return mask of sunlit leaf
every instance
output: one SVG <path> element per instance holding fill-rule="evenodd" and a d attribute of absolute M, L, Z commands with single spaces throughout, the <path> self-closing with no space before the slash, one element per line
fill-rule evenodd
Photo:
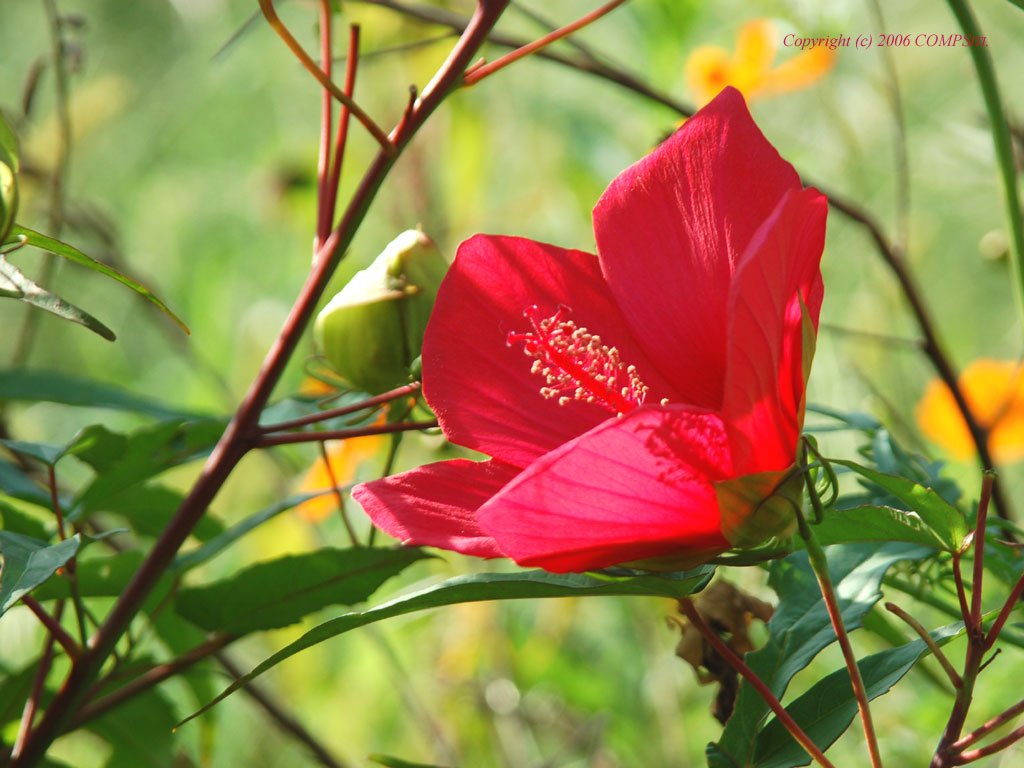
<path fill-rule="evenodd" d="M 90 314 L 41 287 L 26 277 L 12 264 L 0 255 L 0 291 L 36 307 L 83 326 L 110 341 L 117 340 L 114 332 Z M 11 286 L 21 292 L 20 296 L 13 296 Z"/>
<path fill-rule="evenodd" d="M 52 467 L 66 452 L 66 446 L 44 443 L 0 439 L 0 444 L 17 453 L 36 459 L 46 465 Z"/>
<path fill-rule="evenodd" d="M 10 230 L 8 240 L 22 238 L 30 245 L 55 254 L 105 275 L 125 285 L 141 295 L 160 309 L 187 333 L 191 333 L 183 321 L 174 313 L 149 289 L 115 269 L 90 257 L 68 244 L 22 226 L 15 224 Z"/>
<path fill-rule="evenodd" d="M 258 665 L 255 669 L 233 683 L 216 698 L 184 721 L 194 718 L 253 679 L 300 651 L 356 628 L 389 618 L 421 610 L 462 603 L 502 599 L 602 596 L 654 596 L 676 598 L 698 591 L 707 584 L 716 569 L 711 566 L 703 566 L 688 572 L 623 576 L 611 576 L 604 574 L 556 574 L 538 570 L 510 573 L 489 573 L 455 577 L 442 583 L 363 611 L 343 615 L 320 624 Z"/>
<path fill-rule="evenodd" d="M 53 545 L 12 532 L 0 531 L 0 558 L 4 562 L 0 571 L 0 616 L 22 597 L 46 581 L 78 551 L 81 541 L 77 535 Z"/>
<path fill-rule="evenodd" d="M 905 478 L 882 473 L 850 461 L 836 460 L 834 464 L 845 466 L 891 494 L 909 510 L 915 512 L 926 527 L 935 533 L 948 551 L 958 551 L 969 530 L 965 517 L 959 510 L 933 490 Z"/>
<path fill-rule="evenodd" d="M 820 680 L 785 709 L 816 744 L 824 751 L 846 730 L 857 713 L 857 706 L 847 669 L 843 667 Z M 858 660 L 868 699 L 872 700 L 888 692 L 913 666 L 920 658 L 930 652 L 924 640 L 918 639 L 904 645 L 877 653 Z M 790 768 L 809 764 L 810 758 L 806 752 L 777 720 L 773 719 L 764 728 L 758 737 L 754 761 L 750 764 L 756 768 Z M 964 627 L 962 621 L 931 632 L 933 639 L 941 646 L 963 633 Z"/>
<path fill-rule="evenodd" d="M 137 412 L 160 418 L 196 419 L 202 416 L 139 396 L 111 385 L 61 372 L 18 368 L 0 371 L 0 401 L 11 400 L 30 402 L 50 402 L 68 405 L 104 408 Z"/>
<path fill-rule="evenodd" d="M 953 542 L 947 537 L 948 530 L 942 533 L 932 528 L 915 512 L 885 507 L 862 506 L 849 509 L 827 511 L 821 524 L 814 526 L 814 533 L 822 545 L 826 545 L 850 542 L 879 541 L 900 541 L 953 552 Z"/>
<path fill-rule="evenodd" d="M 805 553 L 800 552 L 772 563 L 769 583 L 779 596 L 779 601 L 768 627 L 769 639 L 765 645 L 744 658 L 748 665 L 768 686 L 777 697 L 781 698 L 794 675 L 809 664 L 820 651 L 835 641 L 836 637 L 816 580 Z M 831 574 L 844 623 L 849 631 L 858 627 L 862 618 L 881 597 L 880 583 L 888 568 L 900 560 L 921 558 L 930 553 L 928 549 L 904 543 L 863 543 L 832 546 L 826 550 Z M 745 681 L 740 688 L 734 710 L 718 742 L 709 746 L 707 754 L 709 767 L 720 768 L 751 765 L 759 729 L 770 711 L 767 704 Z"/>
<path fill-rule="evenodd" d="M 364 601 L 385 581 L 413 562 L 428 556 L 416 549 L 326 548 L 312 552 L 286 556 L 249 567 L 224 580 L 206 585 L 183 589 L 177 596 L 176 607 L 179 614 L 206 630 L 217 630 L 238 634 L 281 627 L 298 622 L 308 614 L 330 605 L 351 605 Z"/>

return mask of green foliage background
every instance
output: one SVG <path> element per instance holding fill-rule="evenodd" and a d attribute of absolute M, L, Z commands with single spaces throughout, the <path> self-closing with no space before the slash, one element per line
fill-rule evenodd
<path fill-rule="evenodd" d="M 86 22 L 68 35 L 81 50 L 81 68 L 70 77 L 73 130 L 65 239 L 148 284 L 190 325 L 191 338 L 124 288 L 73 265 L 62 265 L 52 289 L 96 314 L 119 334 L 114 345 L 52 317 L 42 317 L 31 366 L 87 375 L 190 411 L 229 414 L 244 393 L 306 273 L 314 220 L 319 91 L 261 20 L 219 54 L 255 4 L 209 0 L 96 0 L 60 4 Z M 706 712 L 713 695 L 673 653 L 675 636 L 662 619 L 674 609 L 667 600 L 606 598 L 472 604 L 393 620 L 307 650 L 261 680 L 320 738 L 351 765 L 366 765 L 371 751 L 460 766 L 697 766 L 720 729 Z M 335 279 L 337 289 L 400 231 L 421 224 L 447 254 L 476 232 L 517 234 L 566 246 L 593 249 L 590 209 L 612 177 L 643 155 L 679 122 L 672 111 L 613 85 L 538 59 L 528 59 L 451 98 L 401 159 Z M 1005 227 L 985 112 L 966 48 L 908 48 L 892 50 L 905 112 L 910 178 L 909 258 L 958 365 L 980 356 L 1019 358 L 1022 338 L 1006 260 L 986 260 L 978 249 L 982 235 Z M 754 116 L 778 150 L 809 178 L 860 202 L 896 232 L 895 128 L 881 50 L 842 49 L 834 70 L 813 88 L 753 103 Z M 689 51 L 706 42 L 731 48 L 740 22 L 764 16 L 801 35 L 877 33 L 870 3 L 633 1 L 583 34 L 595 48 L 665 92 L 689 101 L 682 71 Z M 172 741 L 204 767 L 311 765 L 308 755 L 269 726 L 249 701 L 238 694 L 172 736 L 165 725 L 191 713 L 228 682 L 214 667 L 204 667 L 133 709 L 143 723 L 111 719 L 108 726 L 134 735 L 135 757 L 120 756 L 92 732 L 59 740 L 53 756 L 75 767 L 162 764 Z M 838 409 L 874 412 L 913 449 L 939 455 L 916 436 L 912 409 L 932 371 L 913 350 L 825 329 L 820 335 L 809 399 Z M 833 212 L 823 266 L 826 290 L 822 324 L 905 338 L 918 336 L 901 295 L 862 230 Z M 943 726 L 949 703 L 924 674 L 878 702 L 884 752 L 894 764 L 923 765 Z M 308 447 L 250 455 L 212 506 L 227 525 L 290 494 L 315 453 Z M 408 83 L 424 84 L 451 47 L 448 39 L 399 54 L 364 55 L 355 95 L 385 125 L 400 116 Z M 255 561 L 346 541 L 337 519 L 316 527 L 285 513 L 189 577 L 198 585 Z M 0 7 L 0 107 L 10 119 L 19 113 L 20 89 L 33 60 L 49 51 L 45 19 L 37 2 Z M 46 71 L 31 117 L 23 126 L 22 224 L 46 231 L 46 189 L 31 173 L 52 165 L 56 130 L 51 73 Z M 1012 114 L 1024 120 L 1024 97 L 1016 74 L 1024 70 L 1024 12 L 1007 2 L 975 3 Z M 11 407 L 11 431 L 21 439 L 64 442 L 90 422 L 126 429 L 146 422 L 139 416 L 49 405 Z M 438 29 L 362 3 L 344 3 L 344 17 L 362 23 L 364 53 L 435 35 Z M 956 32 L 955 19 L 940 2 L 886 6 L 885 32 L 911 34 Z M 16 671 L 36 654 L 42 634 L 25 608 L 14 608 L 0 625 L 3 668 Z M 490 566 L 453 555 L 417 563 L 375 595 Z M 245 640 L 234 651 L 249 667 L 299 635 L 308 622 Z M 340 200 L 345 200 L 373 149 L 372 140 L 354 123 Z M 25 307 L 0 301 L 0 361 L 12 354 Z M 312 49 L 314 14 L 309 3 L 282 3 L 281 16 Z M 408 440 L 400 463 L 411 465 L 438 456 L 437 439 Z M 837 765 L 857 765 L 864 754 L 855 728 L 836 749 Z M 982 693 L 994 712 L 1018 693 L 993 678 Z M 829 652 L 796 681 L 798 691 L 840 664 Z M 576 0 L 537 10 L 567 21 L 594 6 Z M 531 38 L 539 30 L 513 7 L 501 25 Z M 278 395 L 296 392 L 303 375 L 301 355 L 290 368 Z M 978 487 L 974 466 L 953 464 L 949 469 L 967 490 Z M 170 471 L 170 484 L 185 489 L 198 470 L 194 463 Z M 852 455 L 853 438 L 826 438 L 827 454 Z M 87 472 L 70 460 L 61 464 L 62 479 L 72 488 Z M 21 252 L 11 259 L 31 275 L 41 254 Z M 745 571 L 746 586 L 768 596 L 761 571 Z M 1010 492 L 1020 499 L 1022 473 L 1009 468 Z M 8 741 L 19 713 L 1 723 Z M 863 652 L 885 647 L 867 636 Z"/>

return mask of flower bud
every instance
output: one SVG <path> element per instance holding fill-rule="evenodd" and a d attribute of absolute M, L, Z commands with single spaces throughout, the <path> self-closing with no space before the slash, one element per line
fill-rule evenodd
<path fill-rule="evenodd" d="M 3 244 L 12 225 L 17 212 L 18 202 L 18 190 L 14 170 L 0 157 L 0 244 Z"/>
<path fill-rule="evenodd" d="M 790 470 L 761 472 L 714 483 L 721 516 L 721 532 L 735 547 L 753 547 L 772 537 L 788 537 L 795 532 L 797 523 L 796 512 L 800 508 L 804 486 L 804 475 Z"/>
<path fill-rule="evenodd" d="M 439 286 L 449 266 L 429 237 L 417 230 L 407 230 L 391 242 L 369 267 L 357 273 L 342 290 L 322 310 L 314 324 L 314 336 L 317 344 L 337 372 L 361 390 L 374 395 L 408 382 L 410 365 L 420 354 L 425 330 Z"/>

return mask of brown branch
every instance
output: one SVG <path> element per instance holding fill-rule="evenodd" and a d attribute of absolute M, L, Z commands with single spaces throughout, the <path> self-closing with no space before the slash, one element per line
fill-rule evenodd
<path fill-rule="evenodd" d="M 317 168 L 318 189 L 317 198 L 317 221 L 313 247 L 314 254 L 329 234 L 333 220 L 333 210 L 328 211 L 330 199 L 328 188 L 331 163 L 331 137 L 333 121 L 333 101 L 330 91 L 324 87 L 322 91 L 321 106 L 321 128 Z M 333 58 L 331 32 L 332 10 L 329 0 L 320 0 L 319 11 L 319 19 L 321 50 L 321 71 L 326 79 L 331 80 Z M 346 93 L 351 99 L 351 93 Z"/>
<path fill-rule="evenodd" d="M 600 7 L 573 22 L 551 32 L 536 40 L 516 49 L 493 62 L 476 68 L 466 75 L 464 79 L 464 85 L 470 86 L 510 64 L 545 47 L 551 43 L 573 33 L 595 21 L 623 3 L 626 0 L 611 0 Z"/>
<path fill-rule="evenodd" d="M 305 51 L 276 14 L 271 0 L 258 0 L 261 9 L 269 24 L 303 65 L 331 95 L 348 108 L 378 142 L 384 152 L 393 157 L 396 153 L 396 147 L 380 127 L 355 101 L 350 98 L 328 77 L 322 71 Z"/>
<path fill-rule="evenodd" d="M 722 658 L 746 680 L 762 698 L 776 716 L 778 720 L 815 761 L 826 768 L 835 768 L 828 759 L 793 719 L 772 691 L 715 632 L 704 620 L 689 597 L 681 597 L 679 601 L 680 609 L 691 623 Z"/>
<path fill-rule="evenodd" d="M 417 422 L 403 422 L 387 424 L 379 424 L 335 430 L 279 434 L 259 438 L 254 442 L 255 447 L 264 448 L 281 445 L 350 438 L 435 428 L 439 425 L 436 420 Z"/>
<path fill-rule="evenodd" d="M 990 744 L 985 747 L 961 752 L 951 760 L 951 765 L 963 765 L 996 753 L 1010 746 L 1024 738 L 1024 726 L 1021 726 L 1006 736 Z"/>
<path fill-rule="evenodd" d="M 327 750 L 302 724 L 295 716 L 285 710 L 283 705 L 277 702 L 273 698 L 254 682 L 250 681 L 240 689 L 258 704 L 282 730 L 304 745 L 320 763 L 328 768 L 344 768 L 343 764 L 331 755 Z M 226 671 L 235 679 L 241 678 L 244 674 L 225 653 L 220 652 L 215 654 L 215 658 Z"/>
<path fill-rule="evenodd" d="M 44 644 L 43 652 L 38 663 L 29 696 L 25 703 L 17 734 L 11 752 L 11 758 L 20 755 L 32 726 L 44 690 L 46 677 L 48 676 L 53 661 L 55 637 L 52 633 L 47 635 Z M 59 622 L 64 610 L 64 601 L 59 599 L 55 611 L 55 619 Z"/>
<path fill-rule="evenodd" d="M 961 677 L 956 671 L 952 664 L 924 626 L 900 607 L 890 602 L 886 602 L 884 608 L 897 616 L 910 626 L 926 644 L 942 667 L 955 688 L 960 688 L 963 684 Z"/>
<path fill-rule="evenodd" d="M 170 661 L 155 665 L 145 672 L 111 693 L 88 703 L 79 710 L 71 724 L 71 728 L 76 728 L 88 721 L 105 713 L 190 667 L 199 661 L 221 650 L 240 636 L 229 634 L 217 634 L 205 642 Z"/>
<path fill-rule="evenodd" d="M 59 617 L 50 615 L 41 604 L 30 595 L 22 595 L 21 602 L 32 611 L 43 625 L 52 638 L 61 645 L 72 660 L 79 658 L 82 653 L 82 649 L 66 630 L 60 625 Z"/>
<path fill-rule="evenodd" d="M 951 745 L 954 750 L 963 750 L 982 738 L 992 731 L 997 729 L 1022 713 L 1024 713 L 1024 699 L 985 723 L 974 731 L 955 742 Z"/>
<path fill-rule="evenodd" d="M 419 382 L 414 382 L 391 390 L 357 403 L 322 411 L 318 413 L 261 427 L 260 432 L 265 433 L 279 432 L 320 422 L 375 407 L 407 395 L 411 395 L 417 392 L 421 386 Z"/>
<path fill-rule="evenodd" d="M 346 106 L 342 105 L 339 118 L 333 151 L 332 164 L 327 189 L 327 226 L 328 230 L 333 226 L 342 168 L 347 145 L 347 138 L 351 112 Z M 359 51 L 360 26 L 352 23 L 349 28 L 348 50 L 343 90 L 348 97 L 353 98 Z"/>
<path fill-rule="evenodd" d="M 235 466 L 253 445 L 259 417 L 287 364 L 298 345 L 331 276 L 349 246 L 370 205 L 396 159 L 395 153 L 382 149 L 369 166 L 338 225 L 315 258 L 312 269 L 249 391 L 211 454 L 195 484 L 96 633 L 79 663 L 74 665 L 40 722 L 27 738 L 21 755 L 12 761 L 9 768 L 27 768 L 37 763 L 71 717 L 118 641 Z M 467 65 L 507 5 L 507 0 L 479 0 L 474 17 L 417 103 L 414 114 L 393 140 L 400 151 L 459 81 Z"/>

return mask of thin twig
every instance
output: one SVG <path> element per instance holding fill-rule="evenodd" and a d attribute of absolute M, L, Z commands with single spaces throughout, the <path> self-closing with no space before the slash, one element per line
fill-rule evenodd
<path fill-rule="evenodd" d="M 85 646 L 87 639 L 87 631 L 85 621 L 86 610 L 81 595 L 77 575 L 77 563 L 76 558 L 73 554 L 65 564 L 63 571 L 67 579 L 78 626 L 81 645 Z M 58 536 L 62 541 L 67 539 L 65 524 L 62 509 L 60 502 L 55 467 L 51 464 L 47 466 L 48 480 L 52 507 L 57 523 Z"/>
<path fill-rule="evenodd" d="M 200 645 L 167 662 L 155 665 L 128 683 L 109 694 L 88 703 L 79 709 L 72 722 L 71 727 L 75 728 L 122 704 L 132 698 L 154 687 L 165 680 L 180 673 L 205 658 L 221 650 L 240 636 L 229 634 L 216 634 Z M 96 689 L 104 687 L 101 683 Z"/>
<path fill-rule="evenodd" d="M 357 103 L 346 95 L 331 79 L 326 77 L 322 71 L 305 51 L 276 14 L 271 0 L 258 0 L 261 9 L 269 24 L 303 65 L 331 95 L 348 108 L 377 141 L 388 156 L 393 157 L 396 152 L 396 147 L 380 127 Z"/>
<path fill-rule="evenodd" d="M 351 543 L 355 548 L 361 545 L 349 519 L 345 506 L 342 490 L 337 479 L 330 460 L 328 452 L 326 448 L 325 441 L 321 440 L 318 444 L 319 451 L 334 495 L 336 500 L 339 512 L 344 526 Z"/>
<path fill-rule="evenodd" d="M 988 721 L 974 731 L 960 739 L 952 744 L 953 750 L 963 750 L 982 738 L 992 731 L 997 729 L 1022 713 L 1024 713 L 1024 700 L 1022 700 L 1006 710 Z"/>
<path fill-rule="evenodd" d="M 963 578 L 961 564 L 961 554 L 955 551 L 952 556 L 954 581 L 960 609 L 965 626 L 969 624 L 971 617 L 970 608 L 967 599 Z"/>
<path fill-rule="evenodd" d="M 611 0 L 599 8 L 560 28 L 546 35 L 503 56 L 491 63 L 476 68 L 464 77 L 464 85 L 471 86 L 489 75 L 522 58 L 541 49 L 563 37 L 573 33 L 595 21 L 625 2 L 625 0 Z"/>
<path fill-rule="evenodd" d="M 1006 736 L 982 748 L 964 751 L 953 757 L 949 764 L 953 765 L 963 765 L 996 753 L 1010 746 L 1024 738 L 1024 726 L 1021 726 Z"/>
<path fill-rule="evenodd" d="M 992 647 L 998 638 L 1013 609 L 1019 605 L 1019 601 L 1024 590 L 1024 575 L 1023 573 L 1016 583 L 994 622 L 989 629 L 985 639 L 985 643 L 984 647 L 986 651 Z"/>
<path fill-rule="evenodd" d="M 835 768 L 828 759 L 793 719 L 767 685 L 726 645 L 703 619 L 689 597 L 682 597 L 679 601 L 680 608 L 689 621 L 714 648 L 716 652 L 748 682 L 762 698 L 773 712 L 778 720 L 815 761 L 825 768 Z"/>
<path fill-rule="evenodd" d="M 991 493 L 995 478 L 994 474 L 986 472 L 983 478 L 982 489 L 978 505 L 974 541 L 974 557 L 970 607 L 971 605 L 970 622 L 968 628 L 969 632 L 976 634 L 982 633 L 981 616 L 982 588 L 984 571 L 985 539 L 987 516 Z"/>
<path fill-rule="evenodd" d="M 333 102 L 331 94 L 327 88 L 323 88 L 321 102 L 321 128 L 317 168 L 318 187 L 317 202 L 317 220 L 315 236 L 313 242 L 313 252 L 316 253 L 329 234 L 333 221 L 333 210 L 329 210 L 329 177 L 331 162 L 331 138 L 333 123 Z M 333 58 L 331 32 L 332 12 L 330 0 L 321 0 L 319 7 L 319 19 L 321 50 L 321 71 L 326 79 L 330 81 L 332 74 L 331 70 Z"/>
<path fill-rule="evenodd" d="M 887 601 L 884 607 L 889 611 L 897 616 L 910 626 L 926 644 L 946 673 L 955 688 L 962 688 L 962 680 L 952 664 L 924 626 L 901 608 L 893 603 Z"/>
<path fill-rule="evenodd" d="M 375 407 L 405 396 L 415 394 L 421 387 L 420 382 L 413 382 L 356 403 L 322 411 L 311 415 L 269 425 L 260 428 L 261 432 L 265 434 L 283 431 L 309 425 Z"/>
<path fill-rule="evenodd" d="M 42 654 L 38 663 L 29 696 L 24 705 L 22 716 L 11 754 L 12 759 L 18 757 L 22 751 L 31 728 L 44 690 L 46 677 L 49 673 L 54 655 L 55 637 L 51 632 L 45 639 Z M 64 600 L 58 600 L 55 610 L 54 617 L 58 623 L 61 619 L 64 608 Z"/>
<path fill-rule="evenodd" d="M 82 648 L 78 644 L 62 626 L 58 617 L 50 615 L 41 604 L 30 595 L 22 595 L 21 602 L 32 611 L 44 626 L 50 635 L 61 645 L 72 660 L 79 658 L 82 652 Z M 62 609 L 62 601 L 58 606 Z"/>
<path fill-rule="evenodd" d="M 346 151 L 348 130 L 351 112 L 343 103 L 340 113 L 332 156 L 332 164 L 327 189 L 327 205 L 328 229 L 333 227 L 343 162 Z M 360 26 L 352 23 L 349 28 L 348 50 L 343 88 L 345 94 L 351 99 L 354 95 L 354 89 L 359 53 Z"/>
<path fill-rule="evenodd" d="M 328 768 L 344 768 L 344 764 L 338 761 L 302 724 L 295 716 L 285 710 L 284 705 L 276 701 L 254 682 L 250 681 L 240 689 L 260 706 L 283 731 L 292 736 L 307 748 L 320 763 Z M 225 653 L 219 652 L 213 655 L 220 665 L 235 679 L 241 678 L 245 673 Z"/>
<path fill-rule="evenodd" d="M 291 433 L 271 435 L 259 438 L 255 442 L 255 447 L 264 448 L 280 445 L 349 438 L 434 428 L 439 425 L 435 419 L 428 421 L 394 423 L 390 424 L 377 424 L 343 429 L 312 432 Z"/>

